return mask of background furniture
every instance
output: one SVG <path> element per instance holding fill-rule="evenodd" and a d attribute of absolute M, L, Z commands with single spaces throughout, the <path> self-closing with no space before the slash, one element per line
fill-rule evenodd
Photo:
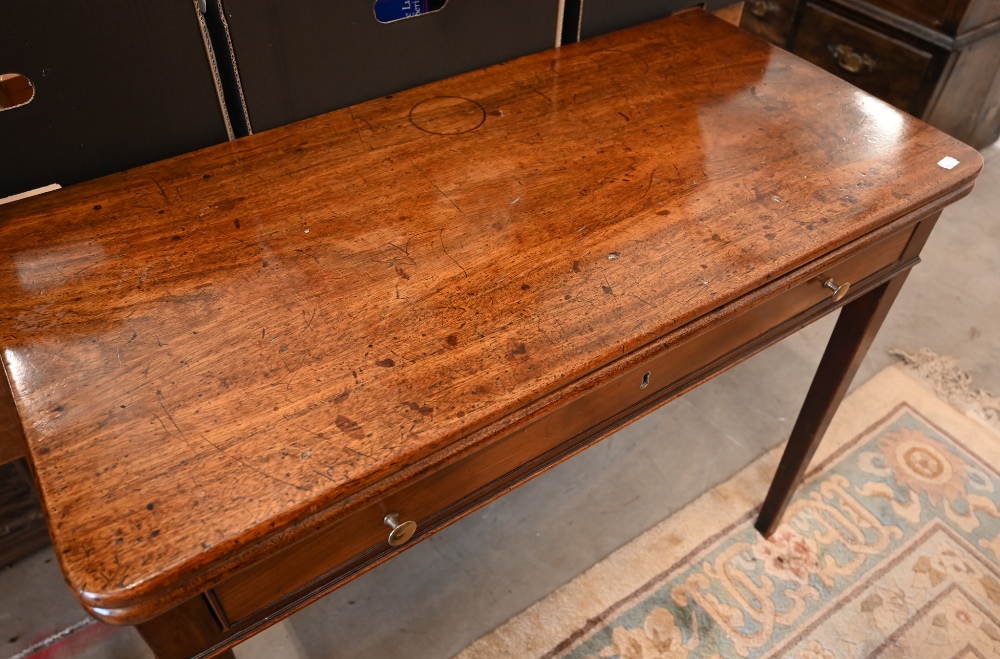
<path fill-rule="evenodd" d="M 12 563 L 49 543 L 48 534 L 42 512 L 33 489 L 30 476 L 24 458 L 4 464 L 0 461 L 0 567 Z"/>
<path fill-rule="evenodd" d="M 228 140 L 228 120 L 218 92 L 196 2 L 181 0 L 136 3 L 129 0 L 97 0 L 85 3 L 67 3 L 56 0 L 5 3 L 0 28 L 0 74 L 21 74 L 34 86 L 34 96 L 28 104 L 0 112 L 0 198 L 54 183 L 65 186 Z"/>
<path fill-rule="evenodd" d="M 503 2 L 448 2 L 439 10 L 387 23 L 377 21 L 371 0 L 336 2 L 312 0 L 209 0 L 207 16 L 214 35 L 214 46 L 225 75 L 227 101 L 239 134 L 269 129 L 439 79 L 556 46 L 559 33 L 559 0 L 507 0 Z"/>
<path fill-rule="evenodd" d="M 992 0 L 752 0 L 747 2 L 741 26 L 792 52 L 975 147 L 983 148 L 1000 138 L 1000 2 Z"/>
<path fill-rule="evenodd" d="M 719 11 L 731 8 L 736 11 L 735 22 L 739 21 L 739 11 L 743 3 L 732 0 L 703 0 L 699 3 L 692 0 L 585 0 L 564 0 L 562 43 L 567 44 L 671 15 L 676 12 L 695 7 L 699 7 L 713 12 L 720 16 Z"/>

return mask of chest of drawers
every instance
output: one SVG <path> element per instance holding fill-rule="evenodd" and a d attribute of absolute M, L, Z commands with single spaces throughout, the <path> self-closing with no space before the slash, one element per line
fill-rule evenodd
<path fill-rule="evenodd" d="M 962 140 L 980 149 L 1000 138 L 1000 4 L 990 0 L 924 0 L 916 3 L 899 0 L 754 0 L 746 5 L 742 26 Z"/>

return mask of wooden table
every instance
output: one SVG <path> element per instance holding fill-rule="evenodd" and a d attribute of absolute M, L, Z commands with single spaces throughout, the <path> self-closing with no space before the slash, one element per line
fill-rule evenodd
<path fill-rule="evenodd" d="M 84 606 L 104 622 L 135 625 L 161 659 L 219 653 L 672 398 L 838 307 L 844 307 L 757 524 L 769 533 L 942 208 L 969 192 L 983 162 L 977 152 L 819 70 L 699 11 L 471 73 L 230 143 L 0 208 L 0 344 L 27 451 L 65 577 Z M 394 539 L 410 542 L 392 547 L 384 519 L 396 512 Z"/>

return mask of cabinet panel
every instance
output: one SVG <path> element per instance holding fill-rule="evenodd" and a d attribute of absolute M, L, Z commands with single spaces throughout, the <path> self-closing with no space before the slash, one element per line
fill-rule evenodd
<path fill-rule="evenodd" d="M 226 141 L 229 136 L 195 6 L 190 2 L 133 2 L 126 0 L 103 0 L 81 3 L 38 0 L 34 2 L 4 2 L 0 30 L 0 74 L 18 74 L 30 81 L 35 93 L 27 104 L 0 112 L 0 134 L 2 141 L 0 164 L 0 198 L 55 183 L 65 186 Z"/>
<path fill-rule="evenodd" d="M 787 48 L 789 35 L 791 31 L 797 5 L 796 0 L 749 0 L 745 4 L 740 27 L 783 48 Z"/>
<path fill-rule="evenodd" d="M 869 4 L 888 11 L 893 14 L 951 35 L 956 35 L 979 27 L 1000 18 L 1000 3 L 995 0 L 921 0 L 917 2 L 910 0 L 868 0 Z"/>
<path fill-rule="evenodd" d="M 265 0 L 227 0 L 223 7 L 234 60 L 238 69 L 242 96 L 251 130 L 258 132 L 447 77 L 553 47 L 557 33 L 558 3 L 554 0 L 510 0 L 506 2 L 448 2 L 439 10 L 385 23 L 378 21 L 371 0 L 340 2 L 298 0 L 276 3 Z"/>
<path fill-rule="evenodd" d="M 789 48 L 796 54 L 975 147 L 984 149 L 1000 136 L 1000 0 L 813 0 L 796 4 L 795 0 L 748 0 L 740 26 L 780 47 Z"/>
<path fill-rule="evenodd" d="M 585 39 L 670 15 L 697 5 L 711 12 L 733 4 L 734 0 L 587 0 L 580 2 L 579 37 Z"/>
<path fill-rule="evenodd" d="M 926 95 L 920 93 L 923 81 L 933 61 L 933 54 L 861 25 L 815 5 L 806 5 L 802 12 L 801 23 L 792 48 L 792 52 L 897 107 L 919 115 L 926 101 Z"/>
<path fill-rule="evenodd" d="M 954 55 L 954 64 L 940 86 L 939 92 L 922 118 L 941 130 L 956 136 L 975 146 L 980 147 L 991 144 L 1000 137 L 1000 31 L 987 38 L 981 39 Z"/>

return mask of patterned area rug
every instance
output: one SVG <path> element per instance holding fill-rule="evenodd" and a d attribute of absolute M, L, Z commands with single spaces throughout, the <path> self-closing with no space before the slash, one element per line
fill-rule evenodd
<path fill-rule="evenodd" d="M 780 528 L 770 540 L 762 539 L 751 524 L 780 454 L 769 454 L 459 654 L 459 659 L 510 657 L 649 659 L 655 657 L 713 658 L 788 657 L 799 659 L 837 659 L 859 657 L 980 658 L 1000 656 L 1000 437 L 942 402 L 898 366 L 884 371 L 845 400 Z"/>

